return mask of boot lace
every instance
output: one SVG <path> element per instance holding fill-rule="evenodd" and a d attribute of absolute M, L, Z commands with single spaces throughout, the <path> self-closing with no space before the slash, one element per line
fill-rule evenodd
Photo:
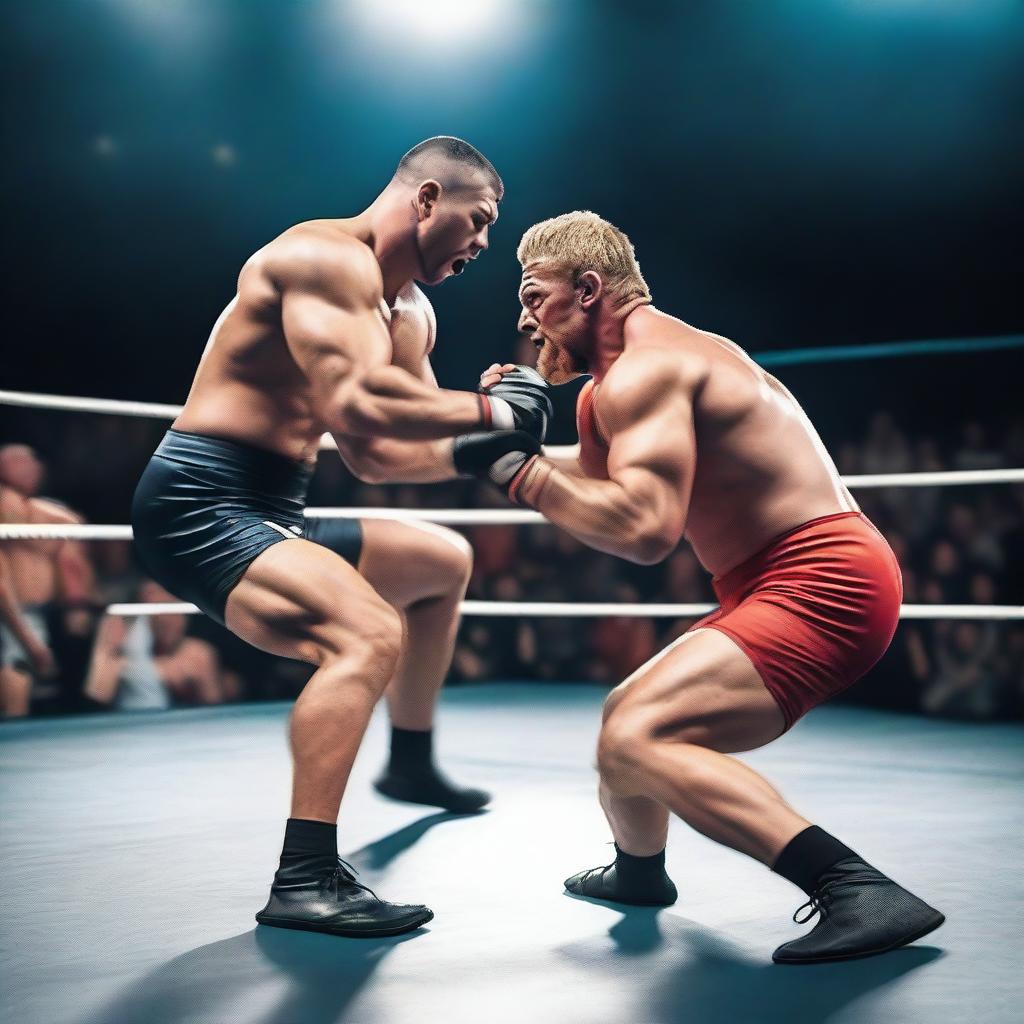
<path fill-rule="evenodd" d="M 836 892 L 849 885 L 876 884 L 890 881 L 876 872 L 850 872 L 852 873 L 829 877 L 816 888 L 806 902 L 796 909 L 793 915 L 794 923 L 801 924 L 808 922 L 811 918 L 820 913 L 823 921 L 826 917 Z M 806 909 L 807 913 L 803 916 L 798 916 Z"/>
<path fill-rule="evenodd" d="M 338 856 L 338 862 L 326 880 L 330 890 L 337 894 L 342 884 L 350 885 L 368 893 L 376 899 L 376 893 L 368 887 L 360 883 L 356 879 L 357 871 L 347 862 Z"/>

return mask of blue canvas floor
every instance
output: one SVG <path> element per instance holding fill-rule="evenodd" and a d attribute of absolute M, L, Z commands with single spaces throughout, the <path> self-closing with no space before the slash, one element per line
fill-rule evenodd
<path fill-rule="evenodd" d="M 448 691 L 439 723 L 440 759 L 457 780 L 494 790 L 492 810 L 466 819 L 386 801 L 369 784 L 383 757 L 387 733 L 383 715 L 374 718 L 342 809 L 339 845 L 365 881 L 389 899 L 428 903 L 437 915 L 428 928 L 392 940 L 355 940 L 255 927 L 279 852 L 290 789 L 284 704 L 24 723 L 0 726 L 1 1019 L 20 1024 L 305 1024 L 309 1022 L 603 1024 L 797 1022 L 1007 1022 L 1019 1020 L 1024 992 L 1018 954 L 1024 934 L 1024 875 L 1020 863 L 1024 729 L 931 721 L 843 707 L 820 708 L 782 740 L 743 758 L 777 785 L 794 806 L 948 915 L 947 925 L 912 947 L 863 961 L 801 968 L 772 966 L 771 950 L 803 930 L 789 920 L 804 895 L 760 865 L 674 822 L 666 861 L 681 895 L 673 908 L 620 910 L 567 898 L 560 881 L 579 869 L 610 861 L 609 835 L 596 801 L 593 753 L 603 691 L 595 686 L 499 684 Z"/>

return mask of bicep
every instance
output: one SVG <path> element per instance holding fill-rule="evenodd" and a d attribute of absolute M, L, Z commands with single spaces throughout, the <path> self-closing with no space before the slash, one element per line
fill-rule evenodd
<path fill-rule="evenodd" d="M 391 359 L 391 340 L 379 309 L 366 305 L 343 306 L 327 297 L 303 290 L 286 291 L 282 298 L 282 319 L 286 341 L 291 355 L 311 384 L 315 402 L 328 405 L 345 383 L 372 369 L 389 364 Z"/>
<path fill-rule="evenodd" d="M 617 483 L 658 522 L 682 533 L 688 508 L 695 464 L 695 438 L 690 404 L 681 394 L 657 403 L 618 426 L 612 433 L 607 466 L 610 479 Z"/>

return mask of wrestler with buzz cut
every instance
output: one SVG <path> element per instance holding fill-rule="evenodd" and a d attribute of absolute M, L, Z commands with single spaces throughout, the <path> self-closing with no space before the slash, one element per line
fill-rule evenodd
<path fill-rule="evenodd" d="M 355 936 L 393 935 L 417 928 L 433 918 L 426 906 L 386 903 L 360 884 L 338 857 L 336 824 L 343 792 L 372 710 L 385 693 L 392 722 L 391 759 L 376 787 L 391 797 L 463 812 L 477 811 L 490 800 L 487 792 L 455 786 L 436 768 L 432 753 L 432 724 L 437 695 L 450 663 L 463 598 L 472 566 L 467 541 L 448 529 L 392 520 L 304 519 L 305 496 L 323 433 L 330 433 L 346 465 L 365 482 L 426 482 L 450 478 L 473 464 L 453 461 L 454 436 L 477 430 L 521 429 L 540 443 L 551 410 L 544 382 L 531 370 L 514 371 L 486 394 L 439 389 L 429 361 L 437 337 L 434 312 L 420 285 L 434 286 L 461 272 L 486 249 L 504 187 L 493 165 L 469 143 L 443 135 L 418 144 L 403 157 L 389 183 L 366 209 L 352 217 L 311 221 L 293 226 L 250 257 L 238 277 L 238 289 L 214 327 L 183 411 L 154 454 L 138 486 L 131 516 L 140 557 L 155 580 L 260 649 L 316 666 L 290 716 L 290 740 L 294 766 L 291 811 L 269 901 L 256 918 L 261 924 Z"/>

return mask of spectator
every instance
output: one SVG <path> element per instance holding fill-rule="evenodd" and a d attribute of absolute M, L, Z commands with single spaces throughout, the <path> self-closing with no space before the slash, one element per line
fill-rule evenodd
<path fill-rule="evenodd" d="M 953 457 L 953 467 L 958 470 L 979 470 L 999 468 L 1005 464 L 1002 454 L 988 445 L 984 426 L 979 421 L 970 421 L 963 427 L 961 443 Z"/>
<path fill-rule="evenodd" d="M 217 652 L 208 642 L 186 635 L 186 616 L 180 613 L 127 618 L 105 615 L 98 630 L 85 687 L 85 696 L 101 705 L 112 705 L 121 710 L 154 710 L 169 707 L 172 702 L 181 705 L 213 705 L 238 698 L 240 687 L 237 675 L 222 670 Z M 146 581 L 140 586 L 139 599 L 147 603 L 173 602 L 175 597 L 154 582 Z"/>
<path fill-rule="evenodd" d="M 1000 685 L 992 661 L 997 639 L 995 624 L 989 623 L 982 625 L 968 621 L 959 621 L 944 637 L 936 652 L 936 673 L 923 689 L 921 707 L 930 714 L 977 719 L 993 718 L 1000 707 Z"/>
<path fill-rule="evenodd" d="M 50 624 L 57 606 L 77 611 L 90 600 L 93 584 L 93 571 L 81 542 L 68 540 L 25 539 L 4 542 L 0 550 L 0 716 L 8 718 L 28 715 L 31 701 L 40 697 L 53 698 L 60 693 L 54 679 L 58 670 L 51 643 Z M 82 518 L 61 503 L 38 496 L 46 468 L 29 446 L 10 443 L 0 448 L 0 522 L 53 524 L 68 526 L 82 522 Z M 72 620 L 81 628 L 80 616 Z"/>

